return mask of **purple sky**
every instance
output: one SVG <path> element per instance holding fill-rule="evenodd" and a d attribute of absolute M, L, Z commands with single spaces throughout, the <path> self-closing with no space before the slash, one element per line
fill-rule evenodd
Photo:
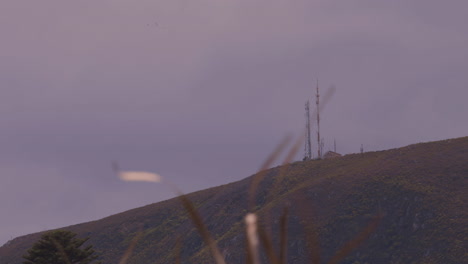
<path fill-rule="evenodd" d="M 129 209 L 172 197 L 173 193 L 163 185 L 120 182 L 112 173 L 110 160 L 118 160 L 123 169 L 157 172 L 187 192 L 235 181 L 253 174 L 267 155 L 288 132 L 297 136 L 304 132 L 304 100 L 313 98 L 315 82 L 318 77 L 323 90 L 333 84 L 338 89 L 322 114 L 322 133 L 327 151 L 336 137 L 339 153 L 359 152 L 361 142 L 368 151 L 400 147 L 408 144 L 468 135 L 468 91 L 468 1 L 464 0 L 359 0 L 323 1 L 289 0 L 86 0 L 74 1 L 52 0 L 1 0 L 0 7 L 0 207 L 2 213 L 0 228 L 0 245 L 15 236 L 97 219 Z"/>

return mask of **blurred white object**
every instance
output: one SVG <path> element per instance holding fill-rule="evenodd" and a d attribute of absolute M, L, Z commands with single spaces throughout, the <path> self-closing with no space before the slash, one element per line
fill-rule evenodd
<path fill-rule="evenodd" d="M 253 213 L 248 213 L 245 217 L 246 231 L 247 235 L 247 239 L 250 253 L 252 254 L 252 260 L 254 264 L 259 264 L 260 262 L 259 253 L 258 255 L 259 240 L 257 230 L 257 216 Z"/>
<path fill-rule="evenodd" d="M 161 182 L 162 179 L 160 175 L 154 173 L 141 171 L 119 171 L 118 174 L 119 178 L 124 181 L 133 181 L 152 182 Z"/>

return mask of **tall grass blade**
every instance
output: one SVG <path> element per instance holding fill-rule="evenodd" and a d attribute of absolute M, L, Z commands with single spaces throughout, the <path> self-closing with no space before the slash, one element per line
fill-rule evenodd
<path fill-rule="evenodd" d="M 336 87 L 333 85 L 326 90 L 324 96 L 323 96 L 319 106 L 319 111 L 322 112 L 322 111 L 334 95 L 336 91 Z M 316 109 L 312 112 L 311 117 L 311 125 L 317 121 L 317 109 Z"/>
<path fill-rule="evenodd" d="M 265 250 L 266 255 L 271 264 L 280 264 L 280 261 L 273 247 L 272 239 L 263 227 L 259 225 L 258 227 L 259 235 L 260 239 Z"/>
<path fill-rule="evenodd" d="M 182 238 L 180 235 L 177 239 L 176 243 L 175 252 L 175 264 L 181 264 L 181 254 L 182 242 Z"/>
<path fill-rule="evenodd" d="M 301 135 L 295 142 L 288 153 L 283 162 L 279 174 L 280 177 L 285 175 L 289 167 L 290 163 L 294 158 L 298 152 L 304 140 L 304 135 Z M 274 187 L 273 190 L 275 189 L 276 185 L 279 182 L 275 182 L 277 183 L 273 186 Z"/>
<path fill-rule="evenodd" d="M 258 233 L 257 222 L 257 216 L 253 213 L 248 213 L 245 217 L 246 230 L 248 257 L 248 261 L 249 261 L 253 264 L 260 264 L 259 253 L 258 249 L 259 243 Z"/>
<path fill-rule="evenodd" d="M 288 211 L 289 211 L 287 207 L 285 207 L 283 211 L 283 213 L 280 218 L 280 263 L 282 264 L 286 264 L 287 256 L 287 238 L 288 232 L 287 228 L 288 216 Z"/>
<path fill-rule="evenodd" d="M 320 245 L 318 235 L 318 230 L 313 220 L 314 218 L 314 212 L 312 209 L 310 204 L 303 201 L 307 201 L 304 196 L 307 194 L 301 193 L 298 197 L 294 204 L 296 205 L 295 208 L 297 213 L 301 220 L 306 222 L 309 230 L 304 233 L 309 256 L 310 258 L 310 263 L 315 264 L 321 264 Z"/>
<path fill-rule="evenodd" d="M 186 195 L 180 193 L 179 197 L 185 209 L 188 213 L 194 224 L 196 228 L 199 232 L 202 238 L 205 243 L 209 247 L 213 257 L 215 260 L 216 264 L 226 264 L 224 259 L 217 246 L 215 241 L 212 237 L 204 224 L 202 219 L 193 204 Z"/>
<path fill-rule="evenodd" d="M 141 231 L 139 231 L 135 237 L 132 240 L 128 248 L 127 249 L 119 262 L 119 264 L 125 264 L 129 261 L 128 260 L 133 252 L 135 247 L 138 242 L 143 236 L 143 232 Z"/>
<path fill-rule="evenodd" d="M 265 176 L 266 172 L 266 169 L 270 167 L 272 163 L 276 160 L 279 155 L 288 144 L 290 142 L 291 138 L 290 136 L 286 136 L 269 156 L 262 165 L 260 171 L 255 175 L 253 177 L 249 190 L 249 211 L 253 211 L 255 207 L 255 201 L 256 191 L 260 182 L 262 181 Z"/>
<path fill-rule="evenodd" d="M 304 135 L 301 135 L 296 141 L 289 151 L 284 159 L 276 180 L 271 188 L 272 191 L 274 192 L 278 187 L 281 182 L 281 179 L 285 176 L 288 169 L 291 161 L 292 161 L 299 150 L 304 138 Z M 264 210 L 265 222 L 265 231 L 269 234 L 271 234 L 271 221 L 268 221 L 271 219 L 269 210 Z"/>
<path fill-rule="evenodd" d="M 331 259 L 328 263 L 329 264 L 337 264 L 342 260 L 366 240 L 367 240 L 370 235 L 375 231 L 383 217 L 381 213 L 380 213 L 373 217 L 373 218 L 366 228 L 365 228 L 353 239 L 348 242 L 339 250 L 337 252 Z"/>

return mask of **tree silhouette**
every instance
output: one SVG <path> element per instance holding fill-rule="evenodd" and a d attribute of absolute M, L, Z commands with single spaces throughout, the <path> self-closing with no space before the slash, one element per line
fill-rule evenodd
<path fill-rule="evenodd" d="M 27 252 L 28 253 L 22 257 L 26 260 L 22 264 L 84 264 L 93 263 L 98 264 L 101 262 L 92 262 L 98 258 L 91 245 L 81 248 L 80 248 L 89 238 L 82 239 L 76 238 L 76 234 L 72 232 L 63 230 L 56 230 L 45 233 Z"/>

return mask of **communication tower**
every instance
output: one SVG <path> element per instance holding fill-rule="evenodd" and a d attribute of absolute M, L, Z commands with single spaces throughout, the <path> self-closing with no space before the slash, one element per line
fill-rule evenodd
<path fill-rule="evenodd" d="M 320 118 L 319 99 L 320 99 L 319 92 L 319 88 L 318 81 L 317 79 L 316 94 L 316 101 L 317 123 L 317 139 L 318 153 L 318 157 L 316 157 L 320 159 L 322 157 L 321 148 L 320 128 Z"/>
<path fill-rule="evenodd" d="M 305 104 L 305 119 L 306 117 L 305 137 L 304 156 L 304 160 L 309 160 L 312 158 L 311 143 L 311 136 L 310 117 L 310 106 L 309 99 Z"/>

